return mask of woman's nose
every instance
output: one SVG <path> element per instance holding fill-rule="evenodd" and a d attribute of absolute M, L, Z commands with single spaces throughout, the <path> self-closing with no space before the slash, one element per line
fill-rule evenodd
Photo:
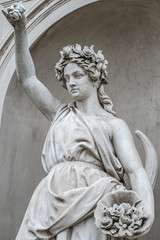
<path fill-rule="evenodd" d="M 69 84 L 68 82 L 69 86 L 75 86 L 76 82 L 75 84 L 75 80 L 72 76 L 69 80 Z"/>

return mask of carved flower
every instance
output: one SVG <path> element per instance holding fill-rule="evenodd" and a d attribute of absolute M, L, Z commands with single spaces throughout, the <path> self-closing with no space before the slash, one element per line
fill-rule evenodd
<path fill-rule="evenodd" d="M 86 46 L 84 47 L 83 52 L 84 57 L 89 58 L 93 57 L 91 56 L 94 55 L 93 44 L 90 48 Z"/>
<path fill-rule="evenodd" d="M 25 7 L 23 6 L 23 2 L 21 0 L 18 4 L 19 11 L 22 13 L 25 12 Z"/>
<path fill-rule="evenodd" d="M 103 62 L 105 60 L 104 55 L 103 55 L 101 50 L 100 49 L 96 55 L 96 58 L 97 62 Z"/>
<path fill-rule="evenodd" d="M 113 236 L 118 233 L 119 229 L 119 228 L 116 227 L 114 223 L 114 227 L 113 225 L 112 229 L 110 229 L 110 232 Z"/>
<path fill-rule="evenodd" d="M 112 227 L 113 223 L 113 219 L 109 217 L 104 217 L 103 220 L 101 228 L 108 229 L 110 229 Z"/>
<path fill-rule="evenodd" d="M 121 215 L 124 214 L 124 208 L 120 205 L 115 204 L 114 204 L 112 209 L 111 207 L 110 214 L 111 216 L 114 220 L 118 220 Z"/>
<path fill-rule="evenodd" d="M 121 227 L 119 230 L 118 235 L 120 237 L 124 237 L 124 236 L 128 237 L 132 237 L 134 235 L 134 231 L 129 231 L 128 228 Z"/>
<path fill-rule="evenodd" d="M 69 58 L 74 59 L 75 58 L 79 58 L 80 56 L 80 54 L 70 52 L 72 53 L 69 54 Z"/>
<path fill-rule="evenodd" d="M 57 71 L 61 71 L 62 67 L 61 64 L 58 63 L 57 62 L 55 67 Z"/>
<path fill-rule="evenodd" d="M 96 66 L 98 70 L 102 72 L 103 74 L 104 79 L 107 78 L 107 73 L 106 69 L 107 71 L 107 66 L 108 62 L 109 61 L 105 60 L 104 55 L 103 55 L 101 50 L 100 49 L 96 55 L 96 60 L 97 66 Z"/>
<path fill-rule="evenodd" d="M 13 21 L 18 21 L 22 18 L 22 14 L 25 10 L 24 5 L 23 7 L 22 2 L 18 2 L 20 3 L 15 3 L 11 5 L 11 6 L 7 8 L 8 15 L 10 16 Z"/>
<path fill-rule="evenodd" d="M 71 53 L 73 53 L 72 46 L 70 45 L 67 46 L 62 49 L 62 51 L 60 51 L 61 57 L 64 58 L 68 58 Z"/>
<path fill-rule="evenodd" d="M 128 203 L 121 203 L 121 208 L 122 206 L 127 214 L 129 213 L 127 212 L 133 208 L 129 203 Z"/>
<path fill-rule="evenodd" d="M 142 207 L 138 209 L 135 207 L 131 207 L 133 208 L 128 209 L 127 213 L 128 215 L 132 215 L 132 217 L 136 216 L 137 217 L 141 216 L 143 213 L 143 207 Z"/>
<path fill-rule="evenodd" d="M 75 47 L 73 47 L 74 52 L 80 54 L 82 50 L 80 45 L 79 44 L 75 44 Z"/>
<path fill-rule="evenodd" d="M 133 223 L 134 219 L 133 220 L 130 216 L 126 215 L 122 215 L 119 220 L 120 225 L 123 225 L 121 226 L 126 225 L 131 225 L 129 224 Z"/>
<path fill-rule="evenodd" d="M 102 62 L 98 62 L 97 66 L 96 66 L 99 71 L 101 71 L 103 64 Z"/>

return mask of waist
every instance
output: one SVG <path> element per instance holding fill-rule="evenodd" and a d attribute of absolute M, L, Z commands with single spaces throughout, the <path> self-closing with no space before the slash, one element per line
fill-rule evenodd
<path fill-rule="evenodd" d="M 101 171 L 105 172 L 105 169 L 102 167 L 95 164 L 90 163 L 81 161 L 63 161 L 65 162 L 58 163 L 55 165 L 54 165 L 52 169 L 55 168 L 61 167 L 64 166 L 73 166 L 71 165 L 76 166 L 74 165 L 79 166 L 83 166 L 96 169 Z"/>

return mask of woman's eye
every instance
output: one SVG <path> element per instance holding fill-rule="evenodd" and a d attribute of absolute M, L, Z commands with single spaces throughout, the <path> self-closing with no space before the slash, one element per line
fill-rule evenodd
<path fill-rule="evenodd" d="M 80 78 L 83 76 L 82 74 L 78 73 L 77 74 L 76 73 L 74 77 L 79 79 Z"/>

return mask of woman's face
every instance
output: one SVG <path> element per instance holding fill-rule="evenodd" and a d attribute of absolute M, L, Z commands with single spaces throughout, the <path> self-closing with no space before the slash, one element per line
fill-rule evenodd
<path fill-rule="evenodd" d="M 74 63 L 69 63 L 64 69 L 64 77 L 67 89 L 69 93 L 75 100 L 80 101 L 88 98 L 94 91 L 95 93 L 95 86 L 94 86 L 92 81 L 88 75 L 83 68 L 81 68 L 78 64 Z"/>

